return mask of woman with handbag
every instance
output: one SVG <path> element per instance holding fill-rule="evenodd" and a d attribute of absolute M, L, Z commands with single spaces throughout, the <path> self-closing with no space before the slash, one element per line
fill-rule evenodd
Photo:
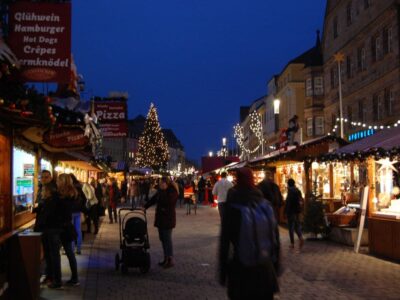
<path fill-rule="evenodd" d="M 77 238 L 77 234 L 74 226 L 72 222 L 72 211 L 75 206 L 79 207 L 79 202 L 78 191 L 74 188 L 72 177 L 68 174 L 59 174 L 57 181 L 57 185 L 61 202 L 64 208 L 63 215 L 63 230 L 61 234 L 61 242 L 67 256 L 69 263 L 71 271 L 71 279 L 67 281 L 67 285 L 76 286 L 80 284 L 78 279 L 77 264 L 76 258 L 73 249 L 73 241 Z"/>

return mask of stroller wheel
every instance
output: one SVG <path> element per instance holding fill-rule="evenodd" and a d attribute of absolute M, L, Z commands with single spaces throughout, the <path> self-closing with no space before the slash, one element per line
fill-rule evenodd
<path fill-rule="evenodd" d="M 150 268 L 149 264 L 148 266 L 144 266 L 139 268 L 139 271 L 143 274 L 149 273 L 148 272 Z"/>
<path fill-rule="evenodd" d="M 128 268 L 123 262 L 121 265 L 121 270 L 122 274 L 127 274 L 128 272 Z"/>
<path fill-rule="evenodd" d="M 118 271 L 119 269 L 120 261 L 120 257 L 118 253 L 115 255 L 115 270 Z"/>

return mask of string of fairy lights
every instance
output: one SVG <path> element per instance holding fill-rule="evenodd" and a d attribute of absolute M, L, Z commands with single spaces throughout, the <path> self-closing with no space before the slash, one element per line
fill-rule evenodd
<path fill-rule="evenodd" d="M 169 159 L 169 155 L 168 144 L 161 129 L 158 118 L 157 109 L 152 102 L 150 107 L 145 124 L 144 130 L 142 134 L 139 139 L 139 146 L 138 153 L 136 157 L 136 164 L 141 167 L 150 167 L 158 169 L 165 168 L 167 163 Z"/>
<path fill-rule="evenodd" d="M 350 123 L 352 126 L 357 127 L 364 129 L 382 130 L 387 129 L 391 129 L 391 128 L 400 126 L 400 120 L 391 125 L 382 125 L 370 124 L 363 122 L 358 122 L 350 121 L 346 118 L 337 118 L 332 130 L 327 134 L 330 135 L 336 134 L 336 133 L 339 129 L 340 124 L 341 120 L 345 123 Z"/>
<path fill-rule="evenodd" d="M 247 148 L 244 142 L 245 137 L 244 134 L 244 129 L 240 124 L 236 124 L 234 127 L 234 136 L 236 139 L 236 141 L 242 152 L 242 153 L 247 154 L 252 154 L 258 151 L 262 145 L 263 141 L 263 131 L 261 119 L 259 114 L 255 111 L 253 111 L 249 116 L 250 120 L 250 124 L 249 125 L 251 132 L 254 134 L 258 141 L 257 145 L 252 149 Z"/>

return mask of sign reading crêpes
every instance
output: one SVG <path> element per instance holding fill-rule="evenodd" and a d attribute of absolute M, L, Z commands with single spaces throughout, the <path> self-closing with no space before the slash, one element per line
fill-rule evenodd
<path fill-rule="evenodd" d="M 21 71 L 22 79 L 29 82 L 48 82 L 69 83 L 71 74 L 71 7 L 70 3 L 49 3 L 27 2 L 17 2 L 10 5 L 9 16 L 9 23 L 10 27 L 8 43 L 10 47 L 20 62 L 22 69 Z"/>

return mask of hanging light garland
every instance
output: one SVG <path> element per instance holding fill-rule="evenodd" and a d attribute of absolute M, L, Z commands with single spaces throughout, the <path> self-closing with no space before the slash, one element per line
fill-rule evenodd
<path fill-rule="evenodd" d="M 257 146 L 253 149 L 248 149 L 244 144 L 244 131 L 243 127 L 239 124 L 234 125 L 234 136 L 236 139 L 236 141 L 240 148 L 242 152 L 243 153 L 252 154 L 258 151 L 260 148 L 263 142 L 263 135 L 262 124 L 261 119 L 259 115 L 256 111 L 254 111 L 249 115 L 250 119 L 250 126 L 249 126 L 251 131 L 256 137 L 258 141 L 258 142 Z"/>
<path fill-rule="evenodd" d="M 375 125 L 369 124 L 362 122 L 350 122 L 351 125 L 355 127 L 358 127 L 366 129 L 382 130 L 387 129 L 391 129 L 391 128 L 400 126 L 400 120 L 398 120 L 398 121 L 391 125 Z M 338 129 L 341 119 L 337 117 L 336 122 L 332 130 L 327 134 L 330 135 L 335 134 Z M 345 123 L 349 123 L 349 121 L 347 118 L 343 118 L 343 122 Z"/>

